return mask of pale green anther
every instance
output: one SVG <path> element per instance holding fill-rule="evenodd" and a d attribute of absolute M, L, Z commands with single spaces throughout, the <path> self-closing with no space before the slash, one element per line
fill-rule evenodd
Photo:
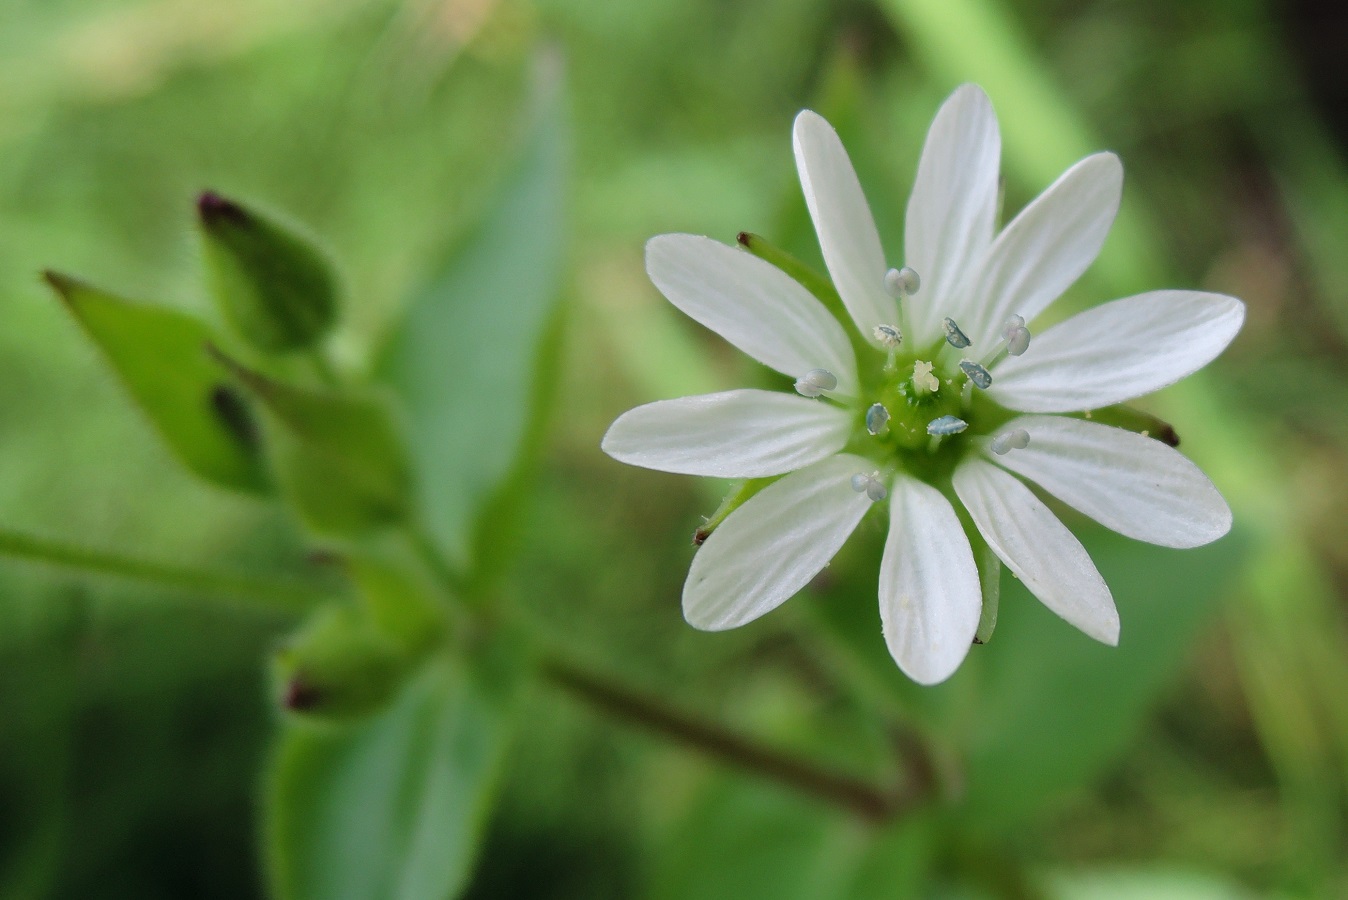
<path fill-rule="evenodd" d="M 1019 356 L 1025 353 L 1029 346 L 1031 338 L 1030 332 L 1025 327 L 1020 326 L 1009 333 L 1006 338 L 1006 343 L 1007 353 L 1012 356 Z"/>
<path fill-rule="evenodd" d="M 947 436 L 961 433 L 967 429 L 969 423 L 953 415 L 945 415 L 931 421 L 927 426 L 927 434 L 935 436 Z"/>
<path fill-rule="evenodd" d="M 872 502 L 879 502 L 887 498 L 887 489 L 879 477 L 879 473 L 875 472 L 871 474 L 859 473 L 853 476 L 851 480 L 852 489 L 858 493 L 865 493 Z"/>
<path fill-rule="evenodd" d="M 868 410 L 865 418 L 865 422 L 868 433 L 874 436 L 880 435 L 887 429 L 890 415 L 887 409 L 881 403 L 875 403 Z"/>
<path fill-rule="evenodd" d="M 891 350 L 898 347 L 902 341 L 902 335 L 897 327 L 889 325 L 882 324 L 876 326 L 873 330 L 873 335 L 880 344 L 886 348 Z"/>
<path fill-rule="evenodd" d="M 992 383 L 992 376 L 983 366 L 971 360 L 960 360 L 959 367 L 976 387 L 986 390 Z"/>
<path fill-rule="evenodd" d="M 1014 429 L 1014 430 L 1000 434 L 992 439 L 989 446 L 993 453 L 1000 455 L 1004 455 L 1013 449 L 1025 449 L 1029 445 L 1030 437 L 1026 429 Z"/>
<path fill-rule="evenodd" d="M 962 349 L 970 346 L 970 341 L 955 322 L 952 318 L 946 317 L 943 322 L 945 332 L 946 340 L 951 346 L 957 349 Z"/>
<path fill-rule="evenodd" d="M 887 271 L 884 280 L 884 284 L 888 293 L 896 299 L 916 294 L 920 288 L 920 278 L 917 272 L 906 266 L 901 269 L 892 268 Z"/>
<path fill-rule="evenodd" d="M 825 392 L 836 389 L 838 383 L 836 377 L 826 369 L 818 368 L 809 371 L 802 378 L 795 382 L 794 386 L 797 392 L 808 398 L 816 398 Z"/>

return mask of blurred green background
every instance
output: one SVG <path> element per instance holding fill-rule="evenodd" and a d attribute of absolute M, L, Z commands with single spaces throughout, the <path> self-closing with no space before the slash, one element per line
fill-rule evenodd
<path fill-rule="evenodd" d="M 1302 1 L 854 0 L 539 0 L 9 0 L 0 10 L 0 513 L 6 526 L 142 556 L 260 574 L 309 572 L 306 541 L 275 508 L 200 485 L 180 470 L 36 273 L 47 266 L 210 317 L 192 218 L 192 198 L 209 187 L 287 212 L 327 240 L 351 289 L 333 354 L 351 372 L 373 371 L 406 308 L 501 205 L 528 144 L 538 79 L 552 81 L 570 127 L 544 193 L 566 203 L 491 258 L 509 283 L 562 298 L 558 322 L 520 328 L 518 362 L 485 378 L 448 345 L 442 364 L 460 390 L 439 393 L 457 418 L 416 453 L 462 495 L 491 491 L 504 463 L 471 450 L 510 429 L 540 449 L 512 481 L 519 498 L 500 534 L 501 590 L 568 651 L 688 709 L 880 782 L 894 777 L 888 734 L 897 722 L 928 736 L 955 792 L 940 808 L 879 827 L 614 722 L 541 684 L 526 695 L 467 893 L 472 898 L 1185 897 L 1348 897 L 1348 638 L 1344 601 L 1348 423 L 1348 79 L 1342 52 L 1348 17 Z M 941 99 L 963 80 L 984 85 L 1003 124 L 1007 211 L 1017 210 L 1076 158 L 1103 147 L 1119 152 L 1127 171 L 1122 214 L 1099 262 L 1062 302 L 1062 311 L 1160 286 L 1237 294 L 1249 306 L 1245 332 L 1211 369 L 1149 401 L 1232 502 L 1237 527 L 1223 542 L 1189 553 L 1131 544 L 1069 517 L 1116 593 L 1125 636 L 1118 651 L 1091 643 L 1007 584 L 998 634 L 947 684 L 929 691 L 906 684 L 885 653 L 874 611 L 879 534 L 859 535 L 810 593 L 731 634 L 698 634 L 681 622 L 678 599 L 694 528 L 725 486 L 626 468 L 599 453 L 599 437 L 616 414 L 642 401 L 743 385 L 762 374 L 664 303 L 643 275 L 642 243 L 654 233 L 755 231 L 817 262 L 790 151 L 790 120 L 805 105 L 825 113 L 843 133 L 889 247 L 900 247 L 903 210 L 925 129 Z M 0 576 L 0 897 L 265 897 L 264 774 L 279 720 L 264 664 L 295 621 L 179 593 L 5 560 Z M 519 296 L 464 293 L 460 315 L 510 326 Z M 463 534 L 446 533 L 450 554 L 468 553 Z"/>

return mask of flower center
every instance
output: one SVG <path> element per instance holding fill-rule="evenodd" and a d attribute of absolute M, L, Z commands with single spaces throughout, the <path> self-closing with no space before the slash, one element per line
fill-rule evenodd
<path fill-rule="evenodd" d="M 853 485 L 860 492 L 867 492 L 883 471 L 903 470 L 931 479 L 948 473 L 977 441 L 986 441 L 993 453 L 1002 454 L 1028 446 L 1029 436 L 1023 429 L 1003 430 L 1011 415 L 983 393 L 993 384 L 992 366 L 1006 355 L 1021 355 L 1029 348 L 1030 334 L 1021 316 L 1009 317 L 994 348 L 976 348 L 954 318 L 943 319 L 943 341 L 934 346 L 915 347 L 905 341 L 899 323 L 876 325 L 872 335 L 881 351 L 863 362 L 863 392 L 856 407 L 860 420 L 848 449 L 876 462 L 876 474 L 859 474 Z M 919 274 L 907 267 L 886 272 L 885 289 L 901 304 L 919 289 Z M 817 386 L 808 376 L 796 385 L 800 392 L 810 397 Z M 963 352 L 960 356 L 941 352 L 943 343 Z"/>

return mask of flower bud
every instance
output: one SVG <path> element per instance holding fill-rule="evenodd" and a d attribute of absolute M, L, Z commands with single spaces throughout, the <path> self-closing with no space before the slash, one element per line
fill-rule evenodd
<path fill-rule="evenodd" d="M 337 316 L 339 283 L 330 261 L 311 241 L 293 229 L 210 191 L 200 194 L 197 204 L 209 281 L 222 313 L 240 337 L 262 352 L 281 353 L 312 348 L 331 331 Z"/>
<path fill-rule="evenodd" d="M 359 607 L 333 606 L 318 611 L 274 657 L 273 669 L 279 703 L 292 714 L 336 720 L 356 718 L 376 712 L 390 699 L 403 682 L 415 659 L 399 651 L 398 647 L 381 635 Z"/>

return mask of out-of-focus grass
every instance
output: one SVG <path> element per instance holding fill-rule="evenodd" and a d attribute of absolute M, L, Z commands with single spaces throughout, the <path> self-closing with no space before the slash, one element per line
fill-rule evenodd
<path fill-rule="evenodd" d="M 301 566 L 302 549 L 276 516 L 183 477 L 35 277 L 50 264 L 114 288 L 205 313 L 189 216 L 194 192 L 209 185 L 286 210 L 324 235 L 343 264 L 353 298 L 337 347 L 346 364 L 365 366 L 434 258 L 480 218 L 516 133 L 531 47 L 547 39 L 568 59 L 575 133 L 571 301 L 553 432 L 512 587 L 561 641 L 679 700 L 790 744 L 862 767 L 875 764 L 874 702 L 848 685 L 803 601 L 741 632 L 711 636 L 686 629 L 677 611 L 690 531 L 715 502 L 717 486 L 619 467 L 596 449 L 608 420 L 638 401 L 735 386 L 760 375 L 665 305 L 642 274 L 641 243 L 658 231 L 760 232 L 816 258 L 794 178 L 788 127 L 800 106 L 820 107 L 842 128 L 893 252 L 922 135 L 937 102 L 962 79 L 988 87 L 1006 134 L 1007 210 L 1014 211 L 1083 152 L 1116 149 L 1128 171 L 1123 214 L 1100 263 L 1066 299 L 1069 308 L 1156 286 L 1204 287 L 1244 297 L 1250 324 L 1212 372 L 1154 401 L 1234 504 L 1243 551 L 1159 696 L 1148 698 L 1103 771 L 1011 834 L 970 850 L 939 831 L 882 842 L 830 811 L 722 776 L 702 761 L 605 724 L 549 694 L 535 696 L 474 896 L 712 896 L 699 871 L 807 857 L 817 895 L 860 896 L 885 847 L 940 884 L 976 850 L 1058 872 L 1057 896 L 1091 896 L 1090 870 L 1213 873 L 1205 883 L 1330 897 L 1348 888 L 1342 856 L 1348 741 L 1343 597 L 1348 277 L 1340 250 L 1348 224 L 1344 149 L 1308 92 L 1298 50 L 1266 2 L 1032 4 L 973 0 L 675 2 L 252 0 L 213 8 L 172 0 L 8 4 L 0 19 L 0 421 L 0 510 L 6 523 L 146 553 L 263 570 Z M 260 660 L 285 623 L 232 617 L 179 598 L 3 564 L 0 612 L 0 896 L 243 896 L 258 892 L 250 818 L 269 717 Z M 1182 607 L 1203 591 L 1182 581 L 1151 584 L 1157 606 Z M 698 841 L 742 839 L 722 860 Z M 830 595 L 870 616 L 860 595 Z"/>

